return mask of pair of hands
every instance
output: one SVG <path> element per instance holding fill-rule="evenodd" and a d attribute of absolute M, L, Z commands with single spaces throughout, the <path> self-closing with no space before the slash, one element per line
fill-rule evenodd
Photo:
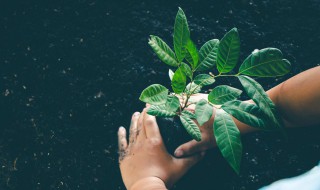
<path fill-rule="evenodd" d="M 179 179 L 195 164 L 204 156 L 205 150 L 212 148 L 215 144 L 212 127 L 213 119 L 212 118 L 200 128 L 202 135 L 202 141 L 198 142 L 193 140 L 178 147 L 174 157 L 167 152 L 161 137 L 159 129 L 154 116 L 151 116 L 146 113 L 148 107 L 143 110 L 142 113 L 137 112 L 133 114 L 130 127 L 129 144 L 127 141 L 125 128 L 120 127 L 118 132 L 119 156 L 120 169 L 125 186 L 129 189 L 149 189 L 163 187 L 170 187 Z M 193 98 L 198 99 L 204 98 L 201 94 Z M 192 111 L 194 109 L 191 105 L 188 109 Z"/>

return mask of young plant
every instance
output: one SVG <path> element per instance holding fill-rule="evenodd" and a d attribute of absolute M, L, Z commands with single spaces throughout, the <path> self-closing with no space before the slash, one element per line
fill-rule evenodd
<path fill-rule="evenodd" d="M 161 61 L 175 69 L 175 71 L 169 70 L 169 75 L 173 92 L 170 92 L 166 87 L 159 84 L 153 84 L 142 91 L 140 98 L 141 101 L 152 104 L 146 113 L 159 117 L 179 117 L 183 126 L 191 137 L 197 141 L 201 141 L 201 133 L 195 121 L 201 126 L 211 118 L 213 113 L 213 107 L 216 109 L 213 127 L 216 142 L 222 154 L 235 172 L 239 174 L 242 154 L 242 145 L 239 131 L 232 118 L 231 115 L 240 121 L 254 127 L 264 130 L 276 130 L 283 131 L 283 127 L 277 115 L 277 109 L 260 84 L 250 77 L 273 77 L 285 75 L 290 71 L 290 62 L 284 58 L 280 50 L 275 48 L 267 48 L 255 51 L 244 60 L 236 74 L 230 74 L 238 62 L 240 51 L 240 41 L 238 30 L 234 28 L 227 32 L 221 40 L 215 39 L 210 40 L 203 45 L 198 52 L 195 43 L 190 39 L 190 33 L 186 17 L 182 9 L 180 7 L 175 19 L 173 43 L 174 51 L 158 36 L 150 36 L 149 44 Z M 217 86 L 208 94 L 208 101 L 204 99 L 197 102 L 194 113 L 184 110 L 189 104 L 190 97 L 194 94 L 200 92 L 202 87 L 214 84 L 215 80 L 221 77 L 237 77 L 242 85 L 244 90 L 247 94 L 256 104 L 252 104 L 237 100 L 243 91 L 230 86 L 224 85 Z M 208 70 L 212 72 L 208 74 L 201 73 Z M 180 103 L 179 98 L 184 100 L 184 103 Z"/>

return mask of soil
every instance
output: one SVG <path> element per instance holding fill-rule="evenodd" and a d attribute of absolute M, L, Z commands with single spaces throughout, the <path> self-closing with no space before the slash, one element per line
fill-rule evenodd
<path fill-rule="evenodd" d="M 169 118 L 157 117 L 157 122 L 160 127 L 160 131 L 162 138 L 167 150 L 170 154 L 174 155 L 174 151 L 182 144 L 192 140 L 192 139 L 188 133 L 187 133 L 180 120 L 179 117 Z"/>
<path fill-rule="evenodd" d="M 103 0 L 45 1 L 28 0 L 24 1 L 1 1 L 0 12 L 0 180 L 0 189 L 8 190 L 31 189 L 35 190 L 50 189 L 70 190 L 105 189 L 124 189 L 118 167 L 117 144 L 116 132 L 119 126 L 129 127 L 131 115 L 145 106 L 138 99 L 141 92 L 148 85 L 158 83 L 171 87 L 167 74 L 168 68 L 162 64 L 152 52 L 147 42 L 150 34 L 161 36 L 172 48 L 172 34 L 175 15 L 179 7 L 183 8 L 188 18 L 192 36 L 198 48 L 207 41 L 214 38 L 221 39 L 225 32 L 234 27 L 238 28 L 241 40 L 241 48 L 240 63 L 256 48 L 275 47 L 281 49 L 284 55 L 292 64 L 292 70 L 287 76 L 278 78 L 258 79 L 266 90 L 302 71 L 319 65 L 318 53 L 320 48 L 320 4 L 318 0 L 283 0 L 279 1 L 263 0 L 239 0 L 235 1 L 209 0 L 202 1 L 192 0 L 181 3 L 174 1 L 107 1 Z M 244 148 L 241 172 L 238 176 L 232 171 L 217 149 L 210 150 L 204 160 L 195 167 L 176 185 L 174 189 L 205 189 L 246 190 L 255 189 L 268 184 L 275 180 L 300 174 L 308 170 L 318 163 L 320 156 L 319 125 L 308 129 L 288 129 L 288 141 L 284 140 L 281 135 L 274 133 L 259 132 L 246 135 L 242 138 Z M 224 84 L 240 87 L 238 81 L 228 78 L 216 81 L 215 85 Z"/>

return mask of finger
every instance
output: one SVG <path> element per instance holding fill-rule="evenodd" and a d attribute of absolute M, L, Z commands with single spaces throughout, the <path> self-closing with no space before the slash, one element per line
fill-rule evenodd
<path fill-rule="evenodd" d="M 147 103 L 146 104 L 146 108 L 149 108 L 151 105 Z"/>
<path fill-rule="evenodd" d="M 158 125 L 157 124 L 155 117 L 150 115 L 146 113 L 145 112 L 143 124 L 145 129 L 147 139 L 148 138 L 152 137 L 156 138 L 160 138 L 161 140 L 161 137 Z"/>
<path fill-rule="evenodd" d="M 177 157 L 182 157 L 191 155 L 202 151 L 206 150 L 206 148 L 203 144 L 203 142 L 198 142 L 194 140 L 193 140 L 191 141 L 190 141 L 181 145 L 175 150 L 174 155 Z"/>
<path fill-rule="evenodd" d="M 145 139 L 146 137 L 145 131 L 143 125 L 143 119 L 147 109 L 145 108 L 140 115 L 139 120 L 138 118 L 137 129 L 138 133 L 137 138 L 137 140 Z"/>
<path fill-rule="evenodd" d="M 139 112 L 135 112 L 132 116 L 130 127 L 129 142 L 130 144 L 134 142 L 136 140 L 137 136 L 137 127 L 138 119 L 140 115 L 140 113 Z"/>
<path fill-rule="evenodd" d="M 200 161 L 205 155 L 205 151 L 202 152 L 195 155 L 184 158 L 180 158 L 176 160 L 178 161 L 177 165 L 178 169 L 181 173 L 183 173 L 187 171 L 194 165 Z"/>
<path fill-rule="evenodd" d="M 118 145 L 119 157 L 119 161 L 120 161 L 124 158 L 126 150 L 128 145 L 127 146 L 126 131 L 124 127 L 120 127 L 118 131 Z"/>

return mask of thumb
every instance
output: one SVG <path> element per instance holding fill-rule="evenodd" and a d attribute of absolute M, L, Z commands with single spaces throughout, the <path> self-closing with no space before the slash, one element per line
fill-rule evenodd
<path fill-rule="evenodd" d="M 192 166 L 199 162 L 205 155 L 205 151 L 202 152 L 197 154 L 195 154 L 195 155 L 183 158 L 177 158 L 178 162 L 177 166 L 178 166 L 180 171 L 183 173 L 184 173 L 189 170 Z"/>
<path fill-rule="evenodd" d="M 177 157 L 182 157 L 186 156 L 191 155 L 198 152 L 203 151 L 206 149 L 203 145 L 203 142 L 198 142 L 194 140 L 192 140 L 188 142 L 181 145 L 175 150 L 174 155 Z"/>

